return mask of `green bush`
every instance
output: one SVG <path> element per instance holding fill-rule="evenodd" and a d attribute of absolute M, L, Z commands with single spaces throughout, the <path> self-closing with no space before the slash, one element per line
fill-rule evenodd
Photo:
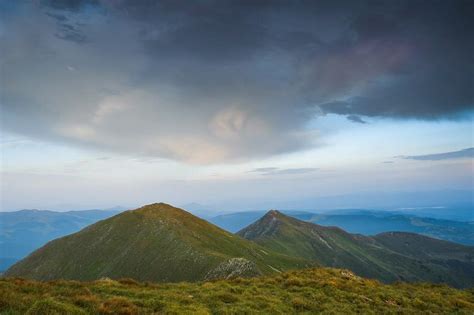
<path fill-rule="evenodd" d="M 50 298 L 45 298 L 47 299 L 42 299 L 37 301 L 27 310 L 26 314 L 29 315 L 77 315 L 86 314 L 86 312 L 72 305 L 56 301 Z"/>

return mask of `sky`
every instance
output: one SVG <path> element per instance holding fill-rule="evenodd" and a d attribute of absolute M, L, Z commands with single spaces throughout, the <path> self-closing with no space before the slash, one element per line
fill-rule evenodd
<path fill-rule="evenodd" d="M 470 1 L 142 1 L 123 0 L 17 1 L 0 0 L 0 143 L 1 149 L 0 212 L 29 208 L 62 210 L 137 206 L 162 201 L 181 206 L 195 203 L 216 211 L 334 207 L 365 207 L 384 207 L 384 202 L 373 203 L 374 196 L 398 196 L 397 206 L 411 206 L 414 198 L 402 194 L 416 195 L 428 206 L 441 206 L 461 202 L 473 203 L 474 111 L 474 57 L 473 26 L 474 3 Z M 338 199 L 345 201 L 325 205 L 321 200 Z"/>

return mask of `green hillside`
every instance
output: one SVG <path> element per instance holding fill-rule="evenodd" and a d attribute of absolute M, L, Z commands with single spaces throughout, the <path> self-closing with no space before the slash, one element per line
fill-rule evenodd
<path fill-rule="evenodd" d="M 323 268 L 301 270 L 248 279 L 239 278 L 209 282 L 164 284 L 138 283 L 129 279 L 116 281 L 107 279 L 91 282 L 63 281 L 42 282 L 18 279 L 0 279 L 0 313 L 5 314 L 198 314 L 288 314 L 300 313 L 313 314 L 317 313 L 336 314 L 474 314 L 474 290 L 459 290 L 444 285 L 399 283 L 390 285 L 386 285 L 374 280 L 360 278 L 346 270 Z"/>
<path fill-rule="evenodd" d="M 456 244 L 410 233 L 388 233 L 370 237 L 348 233 L 336 227 L 325 227 L 295 219 L 273 210 L 253 224 L 241 230 L 238 234 L 267 248 L 280 253 L 315 261 L 324 266 L 343 268 L 349 269 L 361 276 L 378 279 L 387 282 L 392 282 L 397 280 L 410 281 L 418 281 L 441 282 L 460 287 L 474 286 L 474 248 Z"/>
<path fill-rule="evenodd" d="M 192 281 L 230 276 L 254 276 L 288 269 L 305 267 L 312 265 L 299 258 L 293 258 L 264 249 L 258 245 L 227 232 L 185 211 L 166 204 L 161 203 L 149 205 L 132 211 L 127 211 L 89 226 L 77 233 L 50 242 L 7 270 L 5 276 L 18 276 L 41 280 L 60 279 L 91 280 L 99 279 L 103 277 L 118 278 L 128 277 L 145 281 Z"/>

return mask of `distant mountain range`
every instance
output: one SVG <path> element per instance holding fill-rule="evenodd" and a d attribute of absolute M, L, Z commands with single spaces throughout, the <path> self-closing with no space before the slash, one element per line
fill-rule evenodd
<path fill-rule="evenodd" d="M 366 210 L 353 209 L 349 210 L 341 210 L 328 212 L 323 214 L 319 214 L 301 211 L 281 211 L 285 214 L 296 218 L 302 220 L 326 226 L 337 226 L 351 233 L 356 233 L 366 235 L 373 235 L 384 232 L 400 231 L 401 232 L 411 232 L 425 235 L 466 245 L 474 245 L 474 222 L 465 222 L 422 217 L 401 212 L 387 211 L 372 211 Z M 265 211 L 254 211 L 252 212 L 240 212 L 216 216 L 209 219 L 209 221 L 231 232 L 236 232 L 255 221 L 260 217 L 265 214 Z"/>
<path fill-rule="evenodd" d="M 244 277 L 280 272 L 285 270 L 313 266 L 329 266 L 349 269 L 359 275 L 390 282 L 398 280 L 442 282 L 461 287 L 472 286 L 474 282 L 474 248 L 456 244 L 410 233 L 386 233 L 371 237 L 351 234 L 334 227 L 325 227 L 293 218 L 276 211 L 271 211 L 236 235 L 228 232 L 183 210 L 164 204 L 153 204 L 134 210 L 124 212 L 91 225 L 76 233 L 50 242 L 7 270 L 5 276 L 18 276 L 43 280 L 62 279 L 92 280 L 104 277 L 115 278 L 128 277 L 144 281 L 191 281 L 240 276 Z"/>
<path fill-rule="evenodd" d="M 116 214 L 120 211 L 118 210 L 112 210 L 108 211 L 100 210 L 88 210 L 78 211 L 58 212 L 43 210 L 23 210 L 12 212 L 0 212 L 0 272 L 6 269 L 13 263 L 45 244 L 49 241 L 62 236 L 76 232 L 86 226 Z"/>

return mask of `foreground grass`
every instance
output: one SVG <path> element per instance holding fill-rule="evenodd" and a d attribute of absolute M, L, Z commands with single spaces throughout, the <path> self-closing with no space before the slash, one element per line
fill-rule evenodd
<path fill-rule="evenodd" d="M 474 314 L 474 289 L 466 290 L 459 290 L 443 285 L 398 283 L 388 286 L 377 281 L 360 278 L 345 270 L 325 268 L 316 268 L 289 272 L 261 278 L 224 280 L 211 282 L 163 284 L 138 283 L 131 279 L 113 280 L 101 280 L 92 282 L 60 281 L 41 282 L 21 279 L 0 279 L 0 314 L 131 314 L 183 314 L 243 314 L 264 313 L 271 314 L 316 313 L 338 314 L 342 313 L 385 314 L 396 313 L 417 314 L 421 313 L 430 314 Z"/>

